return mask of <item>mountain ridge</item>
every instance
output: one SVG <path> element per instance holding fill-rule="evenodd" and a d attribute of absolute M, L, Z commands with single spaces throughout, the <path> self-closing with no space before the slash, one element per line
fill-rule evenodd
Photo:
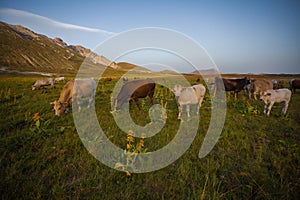
<path fill-rule="evenodd" d="M 92 51 L 91 50 L 80 45 L 69 45 L 60 38 L 56 37 L 52 39 L 44 35 L 36 33 L 29 29 L 20 25 L 12 25 L 0 21 L 0 37 L 1 41 L 0 48 L 1 46 L 0 55 L 0 67 L 9 71 L 29 71 L 64 74 L 75 74 L 84 60 L 88 62 L 92 65 L 96 65 L 98 67 L 104 67 L 108 66 L 114 69 L 119 68 L 116 64 L 105 57 L 97 54 Z"/>

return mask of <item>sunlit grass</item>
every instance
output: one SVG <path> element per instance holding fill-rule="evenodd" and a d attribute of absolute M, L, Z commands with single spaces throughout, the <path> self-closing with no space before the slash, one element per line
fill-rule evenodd
<path fill-rule="evenodd" d="M 1 183 L 0 188 L 2 199 L 39 198 L 73 198 L 127 199 L 298 199 L 300 186 L 299 175 L 299 142 L 300 118 L 299 114 L 300 104 L 300 94 L 293 95 L 287 115 L 280 116 L 280 105 L 273 107 L 270 117 L 263 115 L 263 103 L 255 100 L 248 100 L 245 93 L 241 93 L 237 101 L 232 98 L 228 101 L 225 125 L 222 134 L 213 150 L 203 159 L 198 159 L 198 154 L 210 121 L 210 106 L 209 95 L 206 96 L 200 112 L 199 131 L 189 150 L 176 161 L 167 167 L 150 173 L 137 174 L 115 170 L 104 165 L 94 158 L 84 147 L 76 131 L 71 114 L 58 117 L 54 116 L 53 107 L 48 103 L 58 98 L 63 84 L 59 84 L 55 89 L 47 88 L 31 92 L 31 86 L 37 77 L 14 77 L 2 75 L 0 81 L 0 117 Z M 166 145 L 174 138 L 180 123 L 177 117 L 177 105 L 173 95 L 165 87 L 157 87 L 155 94 L 155 103 L 163 104 L 166 110 L 167 121 L 161 132 L 150 138 L 143 139 L 129 136 L 128 132 L 122 132 L 114 122 L 111 111 L 110 94 L 117 79 L 108 83 L 99 82 L 96 94 L 96 110 L 100 125 L 113 143 L 128 152 L 124 154 L 124 161 L 115 167 L 129 167 L 134 158 L 136 152 L 141 152 L 146 149 L 145 153 L 156 150 Z M 149 107 L 149 99 L 141 101 L 142 109 L 138 110 L 134 103 L 130 114 L 136 124 L 145 125 L 151 121 L 148 115 Z M 195 109 L 192 105 L 191 110 L 192 117 L 196 117 Z M 195 83 L 195 78 L 189 76 L 190 81 Z"/>

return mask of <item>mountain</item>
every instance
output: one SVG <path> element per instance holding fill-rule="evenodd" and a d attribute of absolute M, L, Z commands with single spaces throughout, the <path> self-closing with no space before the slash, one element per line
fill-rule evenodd
<path fill-rule="evenodd" d="M 118 68 L 112 62 L 103 56 L 99 55 L 84 47 L 77 45 L 67 45 L 62 39 L 58 38 L 53 39 L 41 34 L 38 34 L 20 25 L 11 25 L 0 21 L 0 38 L 1 42 L 0 47 L 0 65 L 1 69 L 17 71 L 26 71 L 43 72 L 61 74 L 75 74 L 83 61 L 87 58 L 88 62 L 99 67 L 110 66 L 114 68 Z"/>
<path fill-rule="evenodd" d="M 114 63 L 118 66 L 116 68 L 119 70 L 125 71 L 129 71 L 134 69 L 134 71 L 143 72 L 149 73 L 152 71 L 150 70 L 140 66 L 137 66 L 137 65 L 125 62 L 120 62 L 118 63 Z"/>
<path fill-rule="evenodd" d="M 190 73 L 190 74 L 201 75 L 207 75 L 205 76 L 210 75 L 214 75 L 219 74 L 221 73 L 217 70 L 213 68 L 209 68 L 211 69 L 196 70 Z"/>
<path fill-rule="evenodd" d="M 171 70 L 163 70 L 158 73 L 167 74 L 179 74 L 175 71 Z"/>

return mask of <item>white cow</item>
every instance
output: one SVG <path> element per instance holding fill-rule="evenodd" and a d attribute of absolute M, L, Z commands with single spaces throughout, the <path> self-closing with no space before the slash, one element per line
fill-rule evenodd
<path fill-rule="evenodd" d="M 51 85 L 53 89 L 54 87 L 54 79 L 52 78 L 43 78 L 45 79 L 40 79 L 35 81 L 35 82 L 32 86 L 32 90 L 38 89 L 38 88 L 50 85 Z"/>
<path fill-rule="evenodd" d="M 65 82 L 65 77 L 58 77 L 54 79 L 55 83 L 60 82 Z"/>
<path fill-rule="evenodd" d="M 59 116 L 64 113 L 68 113 L 68 108 L 73 101 L 77 101 L 77 103 L 79 111 L 80 111 L 81 107 L 80 102 L 81 98 L 86 97 L 90 97 L 89 101 L 88 108 L 94 103 L 95 99 L 95 95 L 96 83 L 94 79 L 88 78 L 86 79 L 78 79 L 67 82 L 61 92 L 60 96 L 58 100 L 50 103 L 50 104 L 54 104 L 55 115 Z"/>
<path fill-rule="evenodd" d="M 181 117 L 182 109 L 183 105 L 186 105 L 187 116 L 190 117 L 190 112 L 189 114 L 190 108 L 190 104 L 197 104 L 197 115 L 199 114 L 199 110 L 200 108 L 205 95 L 206 89 L 202 84 L 198 84 L 190 87 L 183 87 L 180 85 L 175 85 L 173 90 L 177 101 L 178 101 L 178 111 L 179 109 L 178 119 L 182 118 Z"/>
<path fill-rule="evenodd" d="M 265 104 L 264 109 L 264 114 L 267 114 L 268 117 L 270 114 L 271 109 L 274 103 L 282 103 L 282 114 L 285 114 L 288 108 L 289 100 L 290 102 L 291 94 L 292 93 L 289 89 L 283 88 L 285 89 L 280 89 L 276 90 L 270 89 L 264 92 L 262 92 L 260 99 L 264 101 Z M 269 103 L 269 107 L 268 105 Z M 268 108 L 268 112 L 267 110 Z"/>

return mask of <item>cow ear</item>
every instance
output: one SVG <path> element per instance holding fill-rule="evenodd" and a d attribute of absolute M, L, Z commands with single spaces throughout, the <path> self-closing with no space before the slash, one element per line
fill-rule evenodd
<path fill-rule="evenodd" d="M 54 104 L 58 101 L 53 101 L 55 102 L 50 102 L 49 104 L 53 105 Z"/>

